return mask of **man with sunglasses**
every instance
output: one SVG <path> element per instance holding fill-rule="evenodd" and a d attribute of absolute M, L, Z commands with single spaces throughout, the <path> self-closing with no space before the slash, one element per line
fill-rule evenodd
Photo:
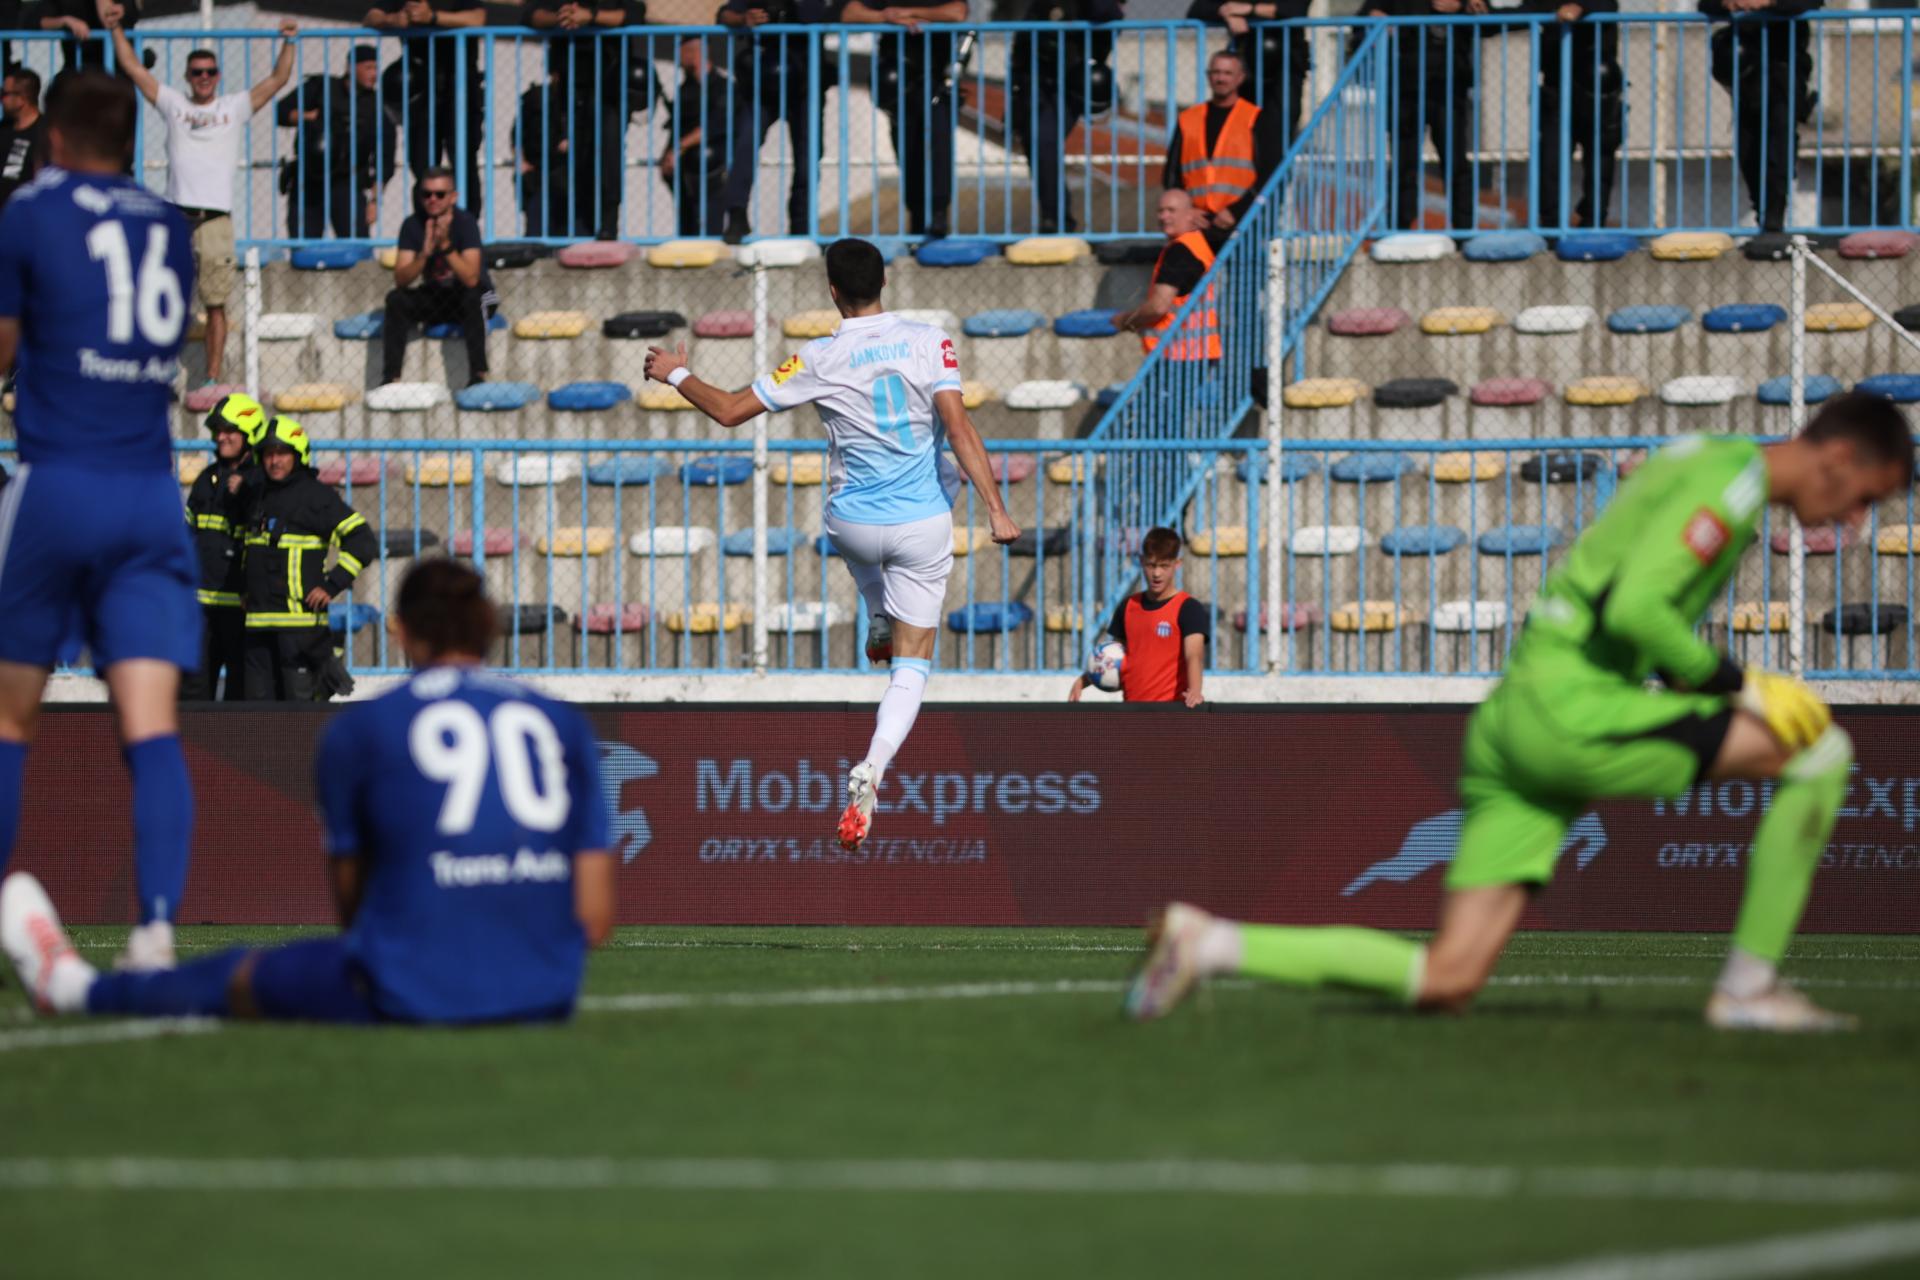
<path fill-rule="evenodd" d="M 23 66 L 7 67 L 0 89 L 0 107 L 4 107 L 5 126 L 0 128 L 0 204 L 4 204 L 18 188 L 31 181 L 50 156 L 49 124 L 39 109 L 41 82 L 37 73 Z"/>
<path fill-rule="evenodd" d="M 476 217 L 458 206 L 454 173 L 449 166 L 434 166 L 424 171 L 417 189 L 416 211 L 401 224 L 394 273 L 395 287 L 386 296 L 383 338 L 383 384 L 400 381 L 412 325 L 451 322 L 460 324 L 468 361 L 468 384 L 484 382 L 487 374 L 487 324 L 499 301 L 481 260 L 482 237 Z"/>
<path fill-rule="evenodd" d="M 231 218 L 234 176 L 240 163 L 248 120 L 286 87 L 292 73 L 297 25 L 289 20 L 279 25 L 283 43 L 271 72 L 249 90 L 221 95 L 218 58 L 210 49 L 195 49 L 186 56 L 188 95 L 160 83 L 144 65 L 125 34 L 122 7 L 107 3 L 100 12 L 112 36 L 119 68 L 164 119 L 168 169 L 165 196 L 183 212 L 191 229 L 200 303 L 206 311 L 206 385 L 221 382 L 227 329 L 225 308 L 236 284 L 235 237 Z"/>

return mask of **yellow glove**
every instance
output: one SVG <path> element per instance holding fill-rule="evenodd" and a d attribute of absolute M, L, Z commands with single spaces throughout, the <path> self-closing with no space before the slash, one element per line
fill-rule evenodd
<path fill-rule="evenodd" d="M 1825 732 L 1832 720 L 1831 711 L 1807 685 L 1797 678 L 1751 666 L 1745 671 L 1743 686 L 1736 699 L 1736 705 L 1761 719 L 1782 744 L 1792 751 L 1799 751 L 1809 746 Z"/>

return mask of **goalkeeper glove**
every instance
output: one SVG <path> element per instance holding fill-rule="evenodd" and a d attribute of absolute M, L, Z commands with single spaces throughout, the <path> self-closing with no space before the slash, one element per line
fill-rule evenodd
<path fill-rule="evenodd" d="M 1774 735 L 1791 751 L 1799 751 L 1809 746 L 1825 732 L 1832 720 L 1831 711 L 1808 686 L 1796 678 L 1758 668 L 1747 668 L 1735 705 L 1760 718 Z"/>

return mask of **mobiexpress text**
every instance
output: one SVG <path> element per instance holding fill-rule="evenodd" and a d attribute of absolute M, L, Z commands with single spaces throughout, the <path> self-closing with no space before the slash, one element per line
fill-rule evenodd
<path fill-rule="evenodd" d="M 993 811 L 1006 814 L 1093 814 L 1101 807 L 1100 777 L 1093 773 L 941 772 L 925 773 L 898 770 L 887 773 L 874 808 L 881 814 L 926 814 L 937 827 L 955 815 Z M 810 759 L 798 759 L 792 771 L 756 770 L 752 759 L 736 758 L 726 762 L 710 759 L 697 760 L 697 809 L 702 812 L 825 812 L 844 803 L 843 784 L 850 762 L 840 759 L 832 769 L 816 768 Z"/>

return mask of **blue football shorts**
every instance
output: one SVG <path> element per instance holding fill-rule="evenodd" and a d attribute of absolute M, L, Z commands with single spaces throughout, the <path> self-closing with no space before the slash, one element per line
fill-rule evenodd
<path fill-rule="evenodd" d="M 368 1024 L 379 1020 L 366 974 L 341 936 L 300 941 L 258 952 L 252 975 L 252 990 L 256 1006 L 264 1019 L 344 1024 Z"/>

